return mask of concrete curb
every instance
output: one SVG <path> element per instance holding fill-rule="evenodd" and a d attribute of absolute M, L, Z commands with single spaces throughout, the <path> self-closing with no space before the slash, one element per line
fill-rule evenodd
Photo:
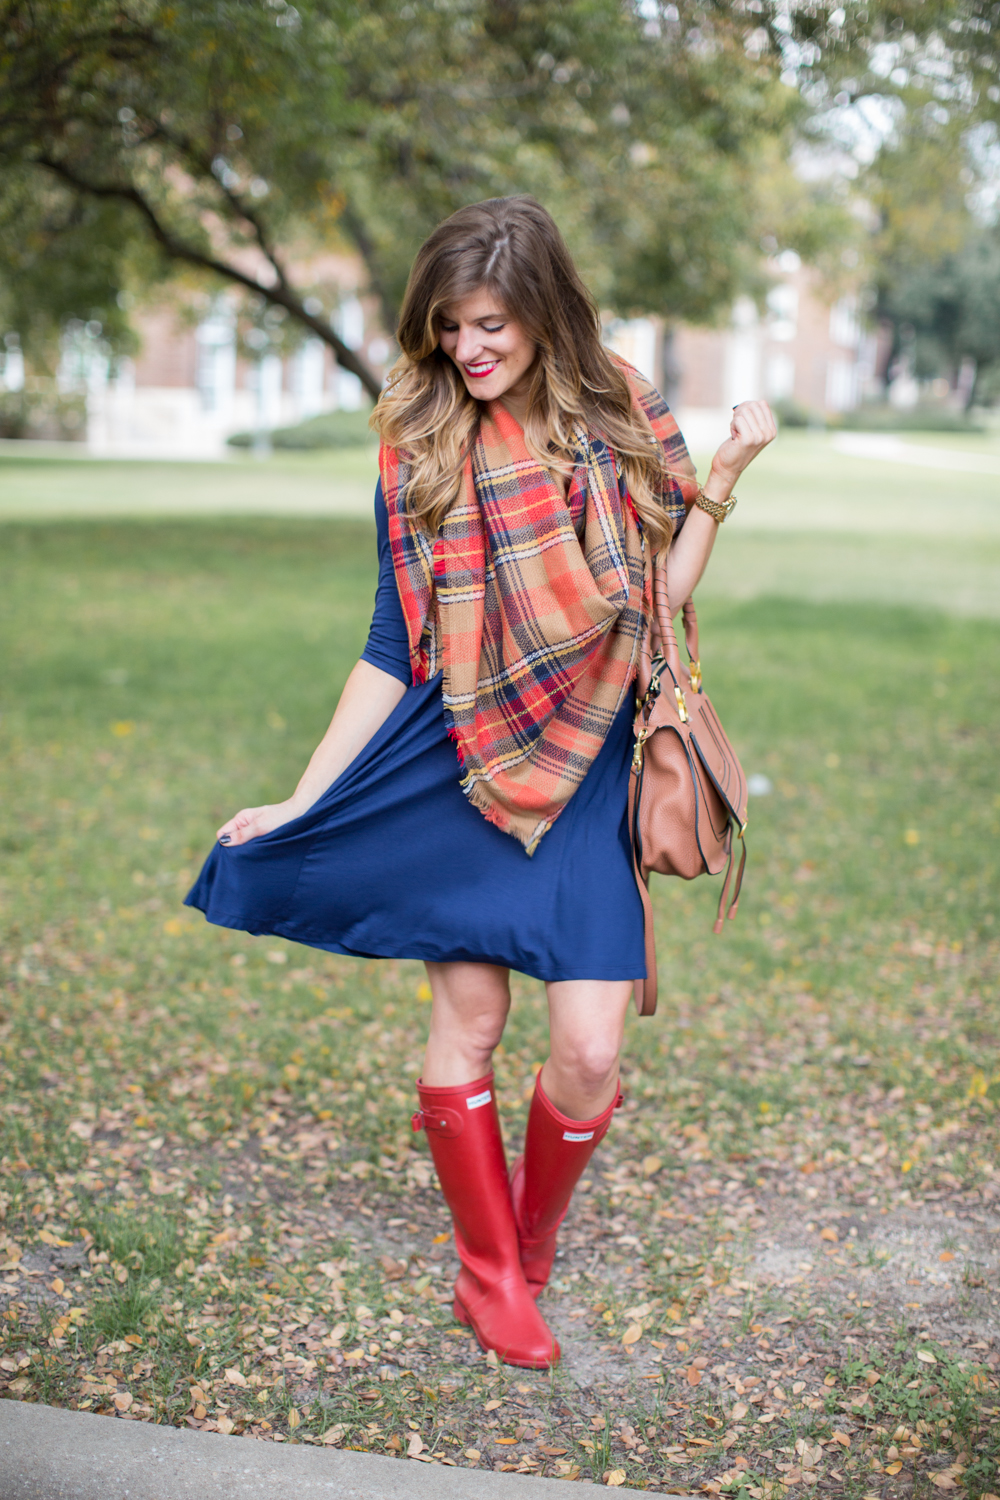
<path fill-rule="evenodd" d="M 0 1500 L 570 1500 L 566 1481 L 420 1463 L 347 1450 L 300 1445 L 288 1446 L 58 1409 L 4 1399 L 0 1403 Z M 616 1493 L 635 1496 L 641 1492 L 621 1488 Z"/>

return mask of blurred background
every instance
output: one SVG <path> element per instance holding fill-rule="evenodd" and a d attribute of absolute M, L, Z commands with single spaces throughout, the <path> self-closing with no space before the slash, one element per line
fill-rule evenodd
<path fill-rule="evenodd" d="M 712 937 L 715 882 L 655 882 L 662 1014 L 629 1028 L 624 1075 L 630 1103 L 600 1151 L 580 1240 L 545 1303 L 565 1348 L 565 1379 L 596 1391 L 609 1483 L 754 1497 L 783 1495 L 804 1445 L 829 1494 L 899 1500 L 952 1488 L 974 1500 L 1000 1491 L 1000 1371 L 997 676 L 1000 642 L 1000 54 L 993 0 L 215 0 L 0 0 L 0 1078 L 1 1256 L 0 1388 L 35 1399 L 212 1428 L 402 1452 L 417 1424 L 432 1447 L 450 1422 L 455 1462 L 513 1465 L 480 1424 L 482 1360 L 463 1338 L 446 1348 L 448 1228 L 408 1121 L 428 1011 L 421 965 L 355 961 L 208 926 L 181 904 L 220 823 L 239 808 L 288 796 L 365 641 L 376 582 L 372 403 L 393 360 L 397 311 L 414 251 L 434 225 L 462 203 L 530 191 L 554 213 L 602 310 L 607 341 L 653 379 L 676 409 L 702 474 L 738 400 L 768 398 L 782 432 L 746 474 L 698 595 L 705 681 L 750 777 L 750 861 L 738 920 Z M 516 1143 L 547 1035 L 541 986 L 520 976 L 497 1071 L 507 1139 Z M 788 1338 L 795 1363 L 754 1427 L 739 1427 L 714 1378 Z M 269 1373 L 253 1402 L 224 1386 L 254 1337 L 277 1338 L 283 1304 L 311 1358 Z M 556 1385 L 541 1413 L 558 1445 L 523 1452 L 531 1471 L 603 1477 L 593 1440 L 563 1431 Z"/>
<path fill-rule="evenodd" d="M 698 442 L 739 399 L 768 398 L 787 425 L 872 430 L 980 431 L 1000 399 L 1000 160 L 995 37 L 979 3 L 789 4 L 789 0 L 665 5 L 656 0 L 454 0 L 450 3 L 234 3 L 211 6 L 26 5 L 6 0 L 0 115 L 0 435 L 9 441 L 75 441 L 89 455 L 218 459 L 232 446 L 315 448 L 361 441 L 366 411 L 394 357 L 393 328 L 409 264 L 424 235 L 459 204 L 509 192 L 533 192 L 554 212 L 603 309 L 608 340 L 659 384 Z"/>

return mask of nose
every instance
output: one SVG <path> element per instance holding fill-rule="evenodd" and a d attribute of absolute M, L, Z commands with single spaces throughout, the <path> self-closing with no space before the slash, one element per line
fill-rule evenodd
<path fill-rule="evenodd" d="M 459 363 L 471 363 L 482 351 L 482 340 L 480 330 L 474 325 L 465 325 L 460 327 L 456 346 L 455 357 Z"/>

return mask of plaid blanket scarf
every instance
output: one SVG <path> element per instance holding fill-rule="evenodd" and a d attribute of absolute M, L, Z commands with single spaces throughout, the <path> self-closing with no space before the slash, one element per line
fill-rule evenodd
<path fill-rule="evenodd" d="M 445 722 L 458 751 L 462 789 L 488 820 L 520 841 L 531 854 L 578 787 L 595 759 L 632 682 L 650 604 L 650 570 L 639 523 L 610 448 L 598 438 L 582 431 L 566 500 L 546 468 L 528 452 L 521 427 L 498 401 L 484 407 L 478 436 L 466 464 L 463 486 L 434 539 L 410 518 L 407 508 L 409 469 L 404 454 L 382 445 L 380 467 L 396 579 L 406 624 L 414 683 L 427 682 L 441 670 Z M 687 484 L 667 476 L 659 499 L 678 528 L 685 515 L 684 490 L 698 488 L 682 437 L 661 395 L 629 366 L 624 367 L 634 398 L 662 446 L 668 468 L 692 474 Z"/>

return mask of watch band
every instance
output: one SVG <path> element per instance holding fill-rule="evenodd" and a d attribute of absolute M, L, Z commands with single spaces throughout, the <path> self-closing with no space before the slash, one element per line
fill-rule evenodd
<path fill-rule="evenodd" d="M 721 524 L 733 511 L 737 503 L 737 497 L 733 493 L 726 501 L 715 501 L 706 496 L 703 489 L 699 485 L 699 490 L 694 502 L 695 505 L 703 510 L 713 519 Z"/>

